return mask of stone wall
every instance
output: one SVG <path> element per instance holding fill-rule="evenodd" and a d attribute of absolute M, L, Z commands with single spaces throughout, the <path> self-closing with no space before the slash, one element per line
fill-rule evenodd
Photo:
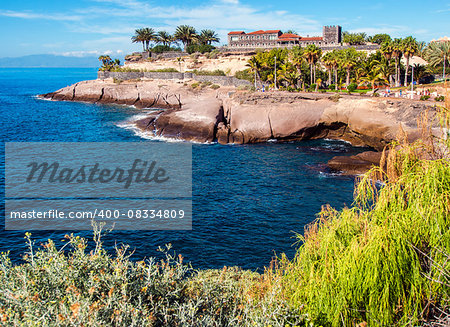
<path fill-rule="evenodd" d="M 375 51 L 379 49 L 380 45 L 375 44 L 363 45 L 323 45 L 315 44 L 320 48 L 325 51 L 345 49 L 350 48 L 354 48 L 359 51 L 365 50 L 366 51 Z M 219 49 L 222 53 L 245 54 L 254 54 L 257 49 L 253 47 L 245 48 L 236 48 L 224 46 Z M 279 46 L 271 48 L 266 48 L 261 50 L 267 50 L 275 48 L 286 48 L 290 49 L 294 46 L 290 45 L 282 45 L 284 46 Z M 313 43 L 315 42 L 310 42 Z"/>
<path fill-rule="evenodd" d="M 224 86 L 233 86 L 237 87 L 242 86 L 251 86 L 250 82 L 246 80 L 242 80 L 232 76 L 220 76 L 198 75 L 188 72 L 184 73 L 174 72 L 120 72 L 98 71 L 98 79 L 102 79 L 113 78 L 121 80 L 126 80 L 146 78 L 151 79 L 161 79 L 165 80 L 176 79 L 178 80 L 191 79 L 195 80 L 199 82 L 210 82 L 214 84 L 218 84 Z"/>
<path fill-rule="evenodd" d="M 186 52 L 168 51 L 169 52 L 156 53 L 152 52 L 150 53 L 150 57 L 156 59 L 170 59 L 187 56 L 190 55 Z"/>

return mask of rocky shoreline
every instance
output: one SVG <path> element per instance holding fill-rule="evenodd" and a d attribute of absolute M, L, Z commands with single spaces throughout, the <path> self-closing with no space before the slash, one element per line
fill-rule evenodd
<path fill-rule="evenodd" d="M 332 169 L 354 174 L 363 172 L 379 161 L 380 156 L 379 152 L 390 142 L 395 139 L 400 127 L 405 131 L 412 142 L 421 135 L 417 127 L 417 118 L 426 110 L 435 112 L 434 106 L 422 102 L 402 99 L 378 98 L 355 95 L 338 95 L 307 93 L 273 92 L 259 93 L 238 90 L 233 87 L 222 87 L 216 90 L 193 83 L 179 82 L 163 80 L 114 82 L 113 80 L 93 80 L 80 82 L 53 92 L 41 95 L 45 99 L 69 101 L 84 101 L 96 103 L 133 105 L 139 108 L 158 108 L 145 118 L 135 122 L 136 126 L 155 135 L 198 142 L 211 142 L 216 141 L 222 144 L 233 143 L 238 144 L 264 142 L 273 139 L 280 141 L 292 141 L 324 138 L 345 140 L 356 146 L 370 146 L 376 151 L 352 157 L 335 157 L 328 163 Z"/>

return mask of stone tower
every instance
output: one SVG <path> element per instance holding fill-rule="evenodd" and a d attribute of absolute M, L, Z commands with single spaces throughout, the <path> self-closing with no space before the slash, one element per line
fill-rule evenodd
<path fill-rule="evenodd" d="M 341 26 L 335 25 L 337 26 L 324 26 L 323 29 L 323 41 L 328 44 L 337 44 L 341 42 L 342 42 L 342 30 Z"/>

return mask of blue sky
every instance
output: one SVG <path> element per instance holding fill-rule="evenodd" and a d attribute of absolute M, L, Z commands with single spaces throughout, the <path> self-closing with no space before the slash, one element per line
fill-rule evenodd
<path fill-rule="evenodd" d="M 226 43 L 226 35 L 230 30 L 293 29 L 303 36 L 321 35 L 322 26 L 340 24 L 344 30 L 355 32 L 365 32 L 369 35 L 380 33 L 388 33 L 396 38 L 412 35 L 420 41 L 429 41 L 446 35 L 450 37 L 450 1 L 444 0 L 377 1 L 377 0 L 356 2 L 323 0 L 319 1 L 290 0 L 280 1 L 256 0 L 225 0 L 197 1 L 189 0 L 181 1 L 167 0 L 163 1 L 127 0 L 88 0 L 68 1 L 46 0 L 42 1 L 30 0 L 10 1 L 0 0 L 0 40 L 1 44 L 0 57 L 47 53 L 82 56 L 103 54 L 122 55 L 140 50 L 140 45 L 130 43 L 130 38 L 136 28 L 147 27 L 173 32 L 176 26 L 182 24 L 189 24 L 200 30 L 206 28 L 214 29 L 221 38 L 221 43 Z"/>

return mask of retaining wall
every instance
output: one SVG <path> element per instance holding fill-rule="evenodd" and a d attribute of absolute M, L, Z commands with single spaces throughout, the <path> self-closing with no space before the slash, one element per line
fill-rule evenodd
<path fill-rule="evenodd" d="M 232 76 L 220 76 L 198 75 L 188 72 L 184 73 L 176 72 L 120 72 L 98 71 L 98 79 L 102 79 L 113 78 L 121 80 L 141 79 L 141 78 L 169 80 L 174 79 L 180 80 L 189 79 L 193 79 L 199 82 L 210 82 L 214 84 L 218 84 L 224 86 L 236 86 L 234 87 L 242 86 L 251 85 L 250 81 L 238 79 Z"/>

